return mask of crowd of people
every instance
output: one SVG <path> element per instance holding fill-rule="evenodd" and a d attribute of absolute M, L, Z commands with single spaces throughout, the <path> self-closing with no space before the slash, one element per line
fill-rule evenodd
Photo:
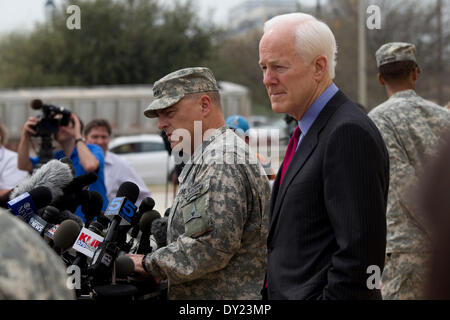
<path fill-rule="evenodd" d="M 448 160 L 448 147 L 442 149 L 450 131 L 450 111 L 420 97 L 415 90 L 421 72 L 413 43 L 387 42 L 375 52 L 380 81 L 389 99 L 366 114 L 334 84 L 337 49 L 336 40 L 328 25 L 307 14 L 293 13 L 274 17 L 266 22 L 259 46 L 259 63 L 273 112 L 293 117 L 296 124 L 279 171 L 275 174 L 267 160 L 250 150 L 245 133 L 250 128 L 246 119 L 238 115 L 225 120 L 220 100 L 219 88 L 211 70 L 204 67 L 192 67 L 175 71 L 155 82 L 153 88 L 154 99 L 144 112 L 145 117 L 158 119 L 158 129 L 164 131 L 173 150 L 181 150 L 189 156 L 178 177 L 179 189 L 168 216 L 167 245 L 147 254 L 130 254 L 136 276 L 153 278 L 157 282 L 168 280 L 168 299 L 338 299 L 418 299 L 449 296 L 449 292 L 435 290 L 439 279 L 430 276 L 429 269 L 440 270 L 439 257 L 448 251 L 448 226 L 438 226 L 437 217 L 448 222 L 448 197 L 428 191 L 430 177 L 442 178 L 441 188 L 449 187 L 448 175 L 440 176 L 430 164 L 445 168 L 446 160 L 439 160 L 439 155 Z M 104 200 L 103 211 L 123 181 L 134 181 L 140 188 L 140 200 L 151 195 L 144 183 L 129 165 L 107 149 L 112 129 L 107 120 L 95 119 L 84 126 L 73 112 L 68 126 L 60 128 L 54 138 L 63 148 L 53 154 L 55 159 L 71 158 L 76 175 L 95 171 L 99 178 L 89 188 L 99 192 Z M 38 120 L 32 117 L 25 123 L 17 155 L 0 146 L 0 195 L 6 199 L 10 191 L 40 160 L 29 156 L 30 137 Z M 375 287 L 367 286 L 370 267 L 376 267 L 383 276 Z M 179 130 L 189 133 L 193 139 L 177 139 Z M 195 139 L 196 123 L 201 123 L 201 139 Z M 428 181 L 421 193 L 422 180 Z M 1 129 L 1 144 L 6 135 Z"/>

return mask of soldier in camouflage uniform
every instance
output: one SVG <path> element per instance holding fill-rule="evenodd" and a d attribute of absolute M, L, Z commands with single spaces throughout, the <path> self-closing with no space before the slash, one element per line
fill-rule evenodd
<path fill-rule="evenodd" d="M 268 220 L 267 212 L 270 194 L 269 182 L 255 155 L 249 152 L 248 145 L 226 126 L 221 109 L 217 83 L 209 68 L 189 68 L 174 72 L 156 82 L 153 88 L 155 99 L 145 111 L 146 117 L 158 117 L 158 127 L 166 132 L 175 153 L 182 145 L 184 153 L 190 156 L 179 178 L 180 188 L 169 215 L 168 222 L 167 245 L 143 257 L 138 255 L 130 255 L 135 263 L 136 272 L 144 274 L 149 273 L 156 278 L 162 279 L 167 278 L 169 286 L 168 293 L 170 299 L 259 299 L 266 268 L 266 243 Z M 184 137 L 178 145 L 174 140 L 177 128 L 189 131 L 191 140 Z M 194 135 L 193 121 L 201 121 L 202 129 L 200 139 Z"/>
<path fill-rule="evenodd" d="M 387 211 L 387 235 L 386 262 L 382 278 L 382 294 L 384 299 L 418 299 L 422 298 L 430 242 L 430 230 L 424 218 L 418 211 L 412 191 L 428 160 L 435 156 L 445 134 L 450 127 L 450 113 L 444 108 L 422 98 L 415 91 L 415 84 L 417 80 L 419 69 L 416 61 L 414 44 L 397 42 L 385 44 L 376 51 L 377 66 L 379 70 L 379 81 L 386 89 L 389 99 L 372 110 L 369 115 L 378 127 L 384 139 L 390 155 L 390 181 Z"/>
<path fill-rule="evenodd" d="M 69 299 L 75 299 L 75 293 L 68 289 L 66 283 L 68 275 L 66 274 L 64 265 L 61 260 L 39 236 L 36 232 L 20 220 L 10 214 L 5 209 L 0 209 L 0 299 L 26 300 Z"/>

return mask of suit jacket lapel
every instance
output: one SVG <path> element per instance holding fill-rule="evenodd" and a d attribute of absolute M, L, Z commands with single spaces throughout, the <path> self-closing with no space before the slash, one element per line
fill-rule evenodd
<path fill-rule="evenodd" d="M 275 180 L 273 185 L 270 202 L 270 218 L 269 223 L 271 223 L 274 210 L 273 211 L 274 207 L 276 201 L 279 189 L 279 183 L 281 175 L 282 165 L 283 165 L 281 162 L 281 165 L 279 169 Z"/>
<path fill-rule="evenodd" d="M 278 188 L 279 184 L 281 170 L 279 170 L 274 184 L 274 188 L 272 194 L 270 211 L 271 215 L 268 239 L 268 242 L 273 234 L 273 230 L 280 213 L 280 208 L 287 190 L 293 179 L 301 169 L 310 155 L 316 147 L 318 143 L 318 136 L 320 132 L 324 127 L 329 119 L 346 98 L 344 94 L 340 91 L 338 91 L 322 110 L 305 137 L 303 139 L 298 149 L 294 155 L 283 179 L 282 185 Z"/>

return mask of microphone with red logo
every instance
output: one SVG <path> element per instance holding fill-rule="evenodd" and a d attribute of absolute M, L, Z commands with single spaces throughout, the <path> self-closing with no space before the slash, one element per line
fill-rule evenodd
<path fill-rule="evenodd" d="M 80 290 L 76 290 L 77 297 L 85 293 L 90 287 L 87 281 L 89 281 L 88 276 L 87 267 L 88 269 L 88 259 L 92 258 L 95 251 L 104 238 L 102 232 L 104 227 L 99 221 L 91 222 L 88 228 L 82 228 L 76 240 L 72 247 L 77 252 L 74 260 L 69 264 L 74 265 L 79 267 L 81 272 L 80 272 L 82 279 L 82 284 Z"/>

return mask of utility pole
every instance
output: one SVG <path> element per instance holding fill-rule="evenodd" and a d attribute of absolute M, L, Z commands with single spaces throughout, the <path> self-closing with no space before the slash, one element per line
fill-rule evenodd
<path fill-rule="evenodd" d="M 360 104 L 367 108 L 367 84 L 366 61 L 366 35 L 365 12 L 365 2 L 366 1 L 362 0 L 357 1 L 358 9 L 358 100 Z"/>
<path fill-rule="evenodd" d="M 316 13 L 315 13 L 317 18 L 321 18 L 321 5 L 320 0 L 316 0 Z"/>
<path fill-rule="evenodd" d="M 436 7 L 437 23 L 438 49 L 437 66 L 438 78 L 437 76 L 438 82 L 438 104 L 442 105 L 444 104 L 443 89 L 443 85 L 444 81 L 443 77 L 444 73 L 444 67 L 442 57 L 442 49 L 443 51 L 442 44 L 442 0 L 437 0 Z"/>

